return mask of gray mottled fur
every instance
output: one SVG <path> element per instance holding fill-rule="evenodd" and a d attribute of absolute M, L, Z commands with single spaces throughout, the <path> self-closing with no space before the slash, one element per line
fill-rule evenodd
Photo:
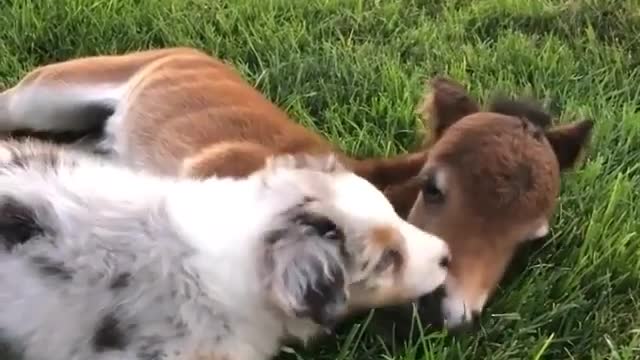
<path fill-rule="evenodd" d="M 276 352 L 278 341 L 290 331 L 280 321 L 278 312 L 265 307 L 259 284 L 247 284 L 251 289 L 240 288 L 230 300 L 222 293 L 216 295 L 203 286 L 207 272 L 200 267 L 199 250 L 184 235 L 168 212 L 165 193 L 185 182 L 192 186 L 199 186 L 197 181 L 164 179 L 103 164 L 89 156 L 63 151 L 56 147 L 35 143 L 20 144 L 0 143 L 0 211 L 6 210 L 0 217 L 0 243 L 5 242 L 5 249 L 0 251 L 0 331 L 23 352 L 26 360 L 104 360 L 219 359 L 264 359 Z M 284 236 L 315 236 L 308 229 L 292 235 L 287 217 L 275 214 L 265 222 Z M 242 254 L 235 267 L 228 264 L 229 273 L 217 275 L 243 282 L 244 273 L 253 268 Z M 282 196 L 282 214 L 298 206 L 298 198 Z M 207 259 L 221 264 L 216 271 L 225 267 L 225 259 Z M 12 239 L 10 234 L 29 234 L 21 239 Z M 24 226 L 33 226 L 35 231 L 25 231 Z M 288 257 L 295 257 L 295 253 L 285 251 Z M 330 255 L 337 251 L 324 249 Z M 242 315 L 242 308 L 251 310 Z"/>

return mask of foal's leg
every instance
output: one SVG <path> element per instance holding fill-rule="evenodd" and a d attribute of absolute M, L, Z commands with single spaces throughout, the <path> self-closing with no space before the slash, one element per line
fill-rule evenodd
<path fill-rule="evenodd" d="M 138 52 L 122 55 L 97 56 L 74 59 L 38 67 L 27 74 L 17 85 L 0 93 L 0 131 L 26 130 L 44 132 L 84 132 L 101 126 L 108 117 L 124 99 L 129 81 L 147 65 L 156 60 L 173 54 L 188 51 L 190 49 L 172 48 Z"/>
<path fill-rule="evenodd" d="M 222 142 L 210 146 L 204 149 L 197 154 L 185 160 L 180 173 L 181 176 L 198 178 L 205 178 L 213 176 L 224 177 L 245 177 L 256 171 L 264 167 L 267 157 L 273 153 L 267 148 L 258 144 L 247 142 Z"/>

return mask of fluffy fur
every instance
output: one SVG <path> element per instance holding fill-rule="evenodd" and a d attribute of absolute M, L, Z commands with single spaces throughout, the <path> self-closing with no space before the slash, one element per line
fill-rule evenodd
<path fill-rule="evenodd" d="M 201 359 L 258 360 L 273 357 L 284 340 L 306 340 L 351 311 L 400 302 L 428 293 L 444 282 L 446 271 L 441 261 L 449 255 L 442 240 L 419 231 L 399 218 L 382 194 L 364 180 L 341 168 L 332 158 L 283 157 L 270 159 L 266 168 L 243 180 L 211 178 L 203 181 L 153 176 L 41 143 L 0 142 L 0 330 L 30 360 L 100 360 Z M 380 236 L 380 228 L 398 232 L 394 243 Z M 401 254 L 401 264 L 388 263 L 388 253 Z"/>

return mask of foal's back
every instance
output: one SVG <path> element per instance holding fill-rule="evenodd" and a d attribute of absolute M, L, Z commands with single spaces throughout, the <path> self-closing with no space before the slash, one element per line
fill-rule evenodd
<path fill-rule="evenodd" d="M 304 152 L 308 153 L 327 152 L 331 147 L 326 140 L 289 119 L 285 113 L 244 80 L 232 67 L 196 49 L 183 48 L 136 52 L 123 55 L 88 57 L 43 66 L 31 72 L 16 86 L 0 95 L 0 128 L 14 130 L 18 127 L 38 131 L 83 131 L 97 126 L 104 128 L 106 137 L 101 147 L 101 151 L 115 152 L 118 157 L 136 167 L 171 175 L 179 173 L 198 176 L 223 175 L 245 175 L 261 167 L 266 157 L 274 154 Z M 101 123 L 104 117 L 110 114 L 107 123 Z"/>

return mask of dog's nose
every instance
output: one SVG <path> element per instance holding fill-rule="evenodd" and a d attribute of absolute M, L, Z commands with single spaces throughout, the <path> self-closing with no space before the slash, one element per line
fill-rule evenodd
<path fill-rule="evenodd" d="M 452 258 L 448 255 L 446 255 L 441 258 L 439 262 L 439 265 L 446 270 L 448 270 L 451 259 Z"/>

